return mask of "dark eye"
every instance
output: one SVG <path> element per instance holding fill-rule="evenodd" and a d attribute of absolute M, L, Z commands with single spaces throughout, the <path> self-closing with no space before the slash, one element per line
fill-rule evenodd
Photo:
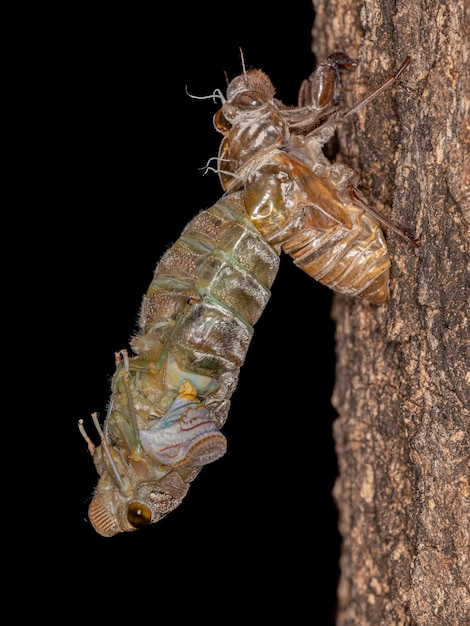
<path fill-rule="evenodd" d="M 265 100 L 261 98 L 259 92 L 248 91 L 244 91 L 235 99 L 234 103 L 236 107 L 242 110 L 250 110 L 258 108 L 264 104 Z"/>
<path fill-rule="evenodd" d="M 150 523 L 151 519 L 151 513 L 150 509 L 146 506 L 138 502 L 131 502 L 128 506 L 127 517 L 130 524 L 136 529 L 140 529 L 146 526 Z"/>

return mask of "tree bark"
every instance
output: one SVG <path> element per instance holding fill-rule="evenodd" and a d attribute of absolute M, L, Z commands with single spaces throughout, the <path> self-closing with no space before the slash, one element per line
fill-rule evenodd
<path fill-rule="evenodd" d="M 332 311 L 336 326 L 337 362 L 333 402 L 339 416 L 333 427 L 340 471 L 333 493 L 338 507 L 342 547 L 337 614 L 337 625 L 470 625 L 470 411 L 469 300 L 470 169 L 469 92 L 470 21 L 468 0 L 415 2 L 380 0 L 314 0 L 313 51 L 319 61 L 335 50 L 342 50 L 360 61 L 356 71 L 343 77 L 346 103 L 352 105 L 379 84 L 410 54 L 411 64 L 396 86 L 379 96 L 338 130 L 339 158 L 360 172 L 370 204 L 397 223 L 413 231 L 420 241 L 418 250 L 390 231 L 387 236 L 392 262 L 391 303 L 378 308 L 336 294 Z"/>

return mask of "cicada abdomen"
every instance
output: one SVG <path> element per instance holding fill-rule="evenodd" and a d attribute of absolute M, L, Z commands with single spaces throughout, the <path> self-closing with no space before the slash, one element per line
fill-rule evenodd
<path fill-rule="evenodd" d="M 323 153 L 323 146 L 334 134 L 337 124 L 368 102 L 383 89 L 393 83 L 409 63 L 409 59 L 374 93 L 348 112 L 340 113 L 336 111 L 339 88 L 339 69 L 356 65 L 345 53 L 334 53 L 303 83 L 299 95 L 299 107 L 287 107 L 274 97 L 275 91 L 268 77 L 260 70 L 249 70 L 231 81 L 227 90 L 227 97 L 214 119 L 215 128 L 224 135 L 219 152 L 219 171 L 222 184 L 225 190 L 244 189 L 245 208 L 251 221 L 271 244 L 292 256 L 297 265 L 315 279 L 338 292 L 361 297 L 377 305 L 389 300 L 390 259 L 386 242 L 380 223 L 384 224 L 416 243 L 409 233 L 391 223 L 369 206 L 359 189 L 359 175 L 346 165 L 330 163 Z"/>
<path fill-rule="evenodd" d="M 193 218 L 175 243 L 160 260 L 142 306 L 138 333 L 131 342 L 135 356 L 118 353 L 107 416 L 102 430 L 95 414 L 94 422 L 102 440 L 96 448 L 80 423 L 80 429 L 88 444 L 100 477 L 89 511 L 90 520 L 100 535 L 110 536 L 123 531 L 131 531 L 158 521 L 181 503 L 191 482 L 203 466 L 219 458 L 226 452 L 226 441 L 220 429 L 226 420 L 231 398 L 253 333 L 253 326 L 261 314 L 270 296 L 270 288 L 278 270 L 279 256 L 246 216 L 242 193 L 233 193 Z"/>

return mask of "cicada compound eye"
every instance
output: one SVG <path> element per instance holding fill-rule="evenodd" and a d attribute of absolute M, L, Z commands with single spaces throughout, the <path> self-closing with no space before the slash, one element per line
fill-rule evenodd
<path fill-rule="evenodd" d="M 262 95 L 256 92 L 249 91 L 245 91 L 238 95 L 234 100 L 234 105 L 239 109 L 243 111 L 254 110 L 258 109 L 266 102 Z"/>
<path fill-rule="evenodd" d="M 128 506 L 127 514 L 127 518 L 130 524 L 136 529 L 140 529 L 148 525 L 151 521 L 152 515 L 150 509 L 146 506 L 141 503 L 137 502 L 131 502 Z"/>

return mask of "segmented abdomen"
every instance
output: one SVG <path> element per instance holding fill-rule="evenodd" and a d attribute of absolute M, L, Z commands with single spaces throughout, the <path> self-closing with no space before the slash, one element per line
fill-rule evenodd
<path fill-rule="evenodd" d="M 137 368 L 139 394 L 145 396 L 152 414 L 163 415 L 168 409 L 184 380 L 189 380 L 211 412 L 211 418 L 219 428 L 225 422 L 230 402 L 253 332 L 253 326 L 260 316 L 270 296 L 270 289 L 279 267 L 279 256 L 247 218 L 241 194 L 232 194 L 200 213 L 188 223 L 181 236 L 160 260 L 142 306 L 140 317 L 141 332 L 132 342 L 133 349 L 138 354 L 137 363 L 131 363 L 131 369 Z M 148 366 L 139 374 L 138 367 L 145 360 Z"/>
<path fill-rule="evenodd" d="M 349 168 L 339 165 L 323 166 L 322 177 L 281 150 L 271 152 L 269 160 L 265 157 L 262 165 L 247 176 L 245 184 L 245 207 L 247 214 L 266 240 L 292 257 L 296 265 L 316 280 L 338 292 L 353 296 L 360 296 L 378 305 L 387 301 L 389 297 L 389 285 L 390 259 L 386 242 L 379 223 L 375 217 L 353 202 L 348 194 L 348 180 L 351 176 Z M 330 177 L 335 176 L 336 187 Z"/>
<path fill-rule="evenodd" d="M 283 243 L 282 247 L 284 251 L 293 257 L 295 264 L 308 274 L 323 284 L 340 293 L 362 297 L 378 305 L 387 301 L 389 297 L 389 286 L 390 260 L 384 236 L 377 220 L 361 211 L 351 208 L 349 214 L 352 219 L 352 228 L 337 225 L 332 231 L 319 232 L 308 228 L 298 235 Z"/>

